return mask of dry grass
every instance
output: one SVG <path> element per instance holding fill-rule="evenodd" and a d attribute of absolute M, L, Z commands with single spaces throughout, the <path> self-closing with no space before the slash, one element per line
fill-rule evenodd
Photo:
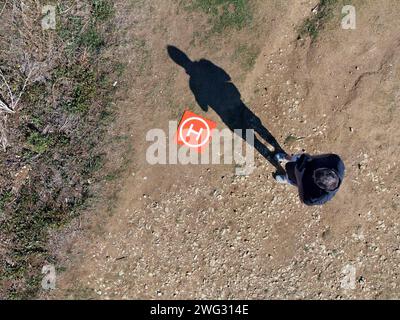
<path fill-rule="evenodd" d="M 79 213 L 79 209 L 90 195 L 89 179 L 93 178 L 102 164 L 103 158 L 100 143 L 103 139 L 113 111 L 110 105 L 114 61 L 102 57 L 102 50 L 109 41 L 112 30 L 112 2 L 107 0 L 64 1 L 56 6 L 56 29 L 42 30 L 42 6 L 38 0 L 9 0 L 0 5 L 1 24 L 0 25 L 0 142 L 3 148 L 0 152 L 0 232 L 1 236 L 0 259 L 0 298 L 30 298 L 35 296 L 40 284 L 42 265 L 54 262 L 54 258 L 48 253 L 46 240 L 49 229 L 63 225 Z"/>

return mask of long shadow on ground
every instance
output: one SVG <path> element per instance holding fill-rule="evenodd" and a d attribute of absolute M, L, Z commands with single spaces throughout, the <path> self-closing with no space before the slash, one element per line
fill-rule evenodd
<path fill-rule="evenodd" d="M 245 139 L 246 129 L 253 129 L 266 143 L 265 145 L 256 135 L 254 138 L 254 146 L 256 150 L 276 168 L 279 173 L 284 171 L 280 164 L 274 159 L 274 155 L 281 152 L 285 153 L 277 141 L 267 129 L 263 125 L 261 121 L 242 101 L 240 92 L 231 81 L 231 77 L 222 69 L 208 60 L 204 59 L 197 61 L 191 61 L 185 53 L 173 46 L 168 46 L 167 50 L 170 57 L 174 62 L 182 67 L 190 77 L 189 84 L 191 90 L 198 104 L 203 110 L 207 112 L 209 106 L 218 114 L 222 120 L 231 130 L 242 129 L 242 138 Z M 273 150 L 269 149 L 266 144 L 272 146 Z"/>

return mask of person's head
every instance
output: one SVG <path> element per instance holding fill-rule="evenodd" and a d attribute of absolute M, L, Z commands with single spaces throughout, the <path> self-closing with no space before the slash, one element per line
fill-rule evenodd
<path fill-rule="evenodd" d="M 340 179 L 337 173 L 333 169 L 323 168 L 319 168 L 314 171 L 313 176 L 314 182 L 317 186 L 323 190 L 328 191 L 332 191 L 339 187 Z"/>

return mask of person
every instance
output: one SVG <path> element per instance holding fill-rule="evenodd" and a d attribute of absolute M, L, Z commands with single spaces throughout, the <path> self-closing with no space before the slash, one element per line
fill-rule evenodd
<path fill-rule="evenodd" d="M 275 155 L 276 160 L 280 162 L 287 161 L 285 166 L 286 174 L 282 175 L 277 175 L 275 178 L 278 183 L 287 183 L 298 187 L 300 200 L 307 205 L 321 205 L 332 199 L 340 187 L 344 178 L 345 168 L 344 163 L 338 155 L 334 154 L 328 154 L 313 156 L 306 153 L 298 154 L 291 156 L 283 153 L 279 153 Z"/>

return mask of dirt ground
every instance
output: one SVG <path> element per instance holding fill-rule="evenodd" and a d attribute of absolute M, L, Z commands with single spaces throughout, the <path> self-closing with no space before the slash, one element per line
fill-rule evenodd
<path fill-rule="evenodd" d="M 298 28 L 319 1 L 253 1 L 253 22 L 241 30 L 228 29 L 221 33 L 207 33 L 209 26 L 206 13 L 184 9 L 175 0 L 116 1 L 117 24 L 124 41 L 114 49 L 126 60 L 127 68 L 119 84 L 118 102 L 122 112 L 113 130 L 128 136 L 133 145 L 130 162 L 110 216 L 100 203 L 69 231 L 67 240 L 52 243 L 61 261 L 56 290 L 41 294 L 45 298 L 147 299 L 151 298 L 174 299 L 371 299 L 400 298 L 399 263 L 400 265 L 399 190 L 400 173 L 398 166 L 400 104 L 400 37 L 398 31 L 400 5 L 399 1 L 351 1 L 357 10 L 357 30 L 343 30 L 338 19 L 331 19 L 315 41 L 298 39 Z M 346 178 L 336 197 L 324 206 L 308 207 L 301 204 L 295 188 L 277 184 L 273 178 L 274 167 L 260 155 L 256 154 L 256 169 L 250 176 L 235 176 L 235 165 L 149 165 L 146 161 L 146 132 L 153 128 L 168 129 L 168 120 L 178 120 L 186 107 L 217 122 L 220 129 L 225 126 L 214 111 L 203 112 L 196 102 L 188 84 L 188 75 L 170 59 L 166 49 L 166 45 L 175 45 L 193 60 L 205 58 L 222 68 L 229 74 L 248 106 L 289 153 L 296 153 L 303 149 L 312 154 L 330 152 L 340 154 L 346 164 Z M 247 64 L 237 48 L 244 44 L 257 52 L 255 62 Z"/>

